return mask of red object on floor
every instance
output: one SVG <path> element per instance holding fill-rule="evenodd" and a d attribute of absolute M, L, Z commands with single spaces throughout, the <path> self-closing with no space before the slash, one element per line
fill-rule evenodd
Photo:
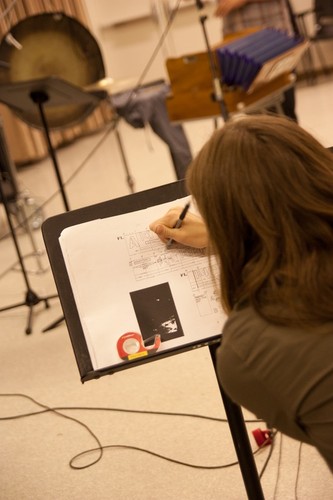
<path fill-rule="evenodd" d="M 260 447 L 265 446 L 272 443 L 272 435 L 271 430 L 262 430 L 258 428 L 258 429 L 253 430 L 252 433 L 258 446 Z"/>

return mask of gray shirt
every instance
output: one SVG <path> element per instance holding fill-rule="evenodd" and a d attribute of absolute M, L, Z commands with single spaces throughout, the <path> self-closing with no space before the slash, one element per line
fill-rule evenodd
<path fill-rule="evenodd" d="M 269 323 L 257 315 L 251 306 L 232 312 L 224 328 L 222 343 L 217 356 L 217 368 L 220 381 L 225 391 L 231 399 L 264 420 L 267 424 L 291 437 L 315 446 L 325 459 L 333 472 L 333 321 L 308 330 L 275 325 Z"/>

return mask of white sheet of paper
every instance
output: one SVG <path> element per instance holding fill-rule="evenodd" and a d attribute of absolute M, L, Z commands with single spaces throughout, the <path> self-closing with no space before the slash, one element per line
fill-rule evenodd
<path fill-rule="evenodd" d="M 149 228 L 149 224 L 160 217 L 172 206 L 184 206 L 188 198 L 178 200 L 122 215 L 92 221 L 69 227 L 62 231 L 59 240 L 92 363 L 95 370 L 112 366 L 123 362 L 117 352 L 117 342 L 120 336 L 129 332 L 140 332 L 137 315 L 133 305 L 130 293 L 140 290 L 144 291 L 162 283 L 168 283 L 181 327 L 183 335 L 178 337 L 164 340 L 159 348 L 159 352 L 164 350 L 202 340 L 220 334 L 226 318 L 221 308 L 211 275 L 208 259 L 204 252 L 175 244 L 168 249 Z M 154 315 L 154 303 L 147 304 L 148 314 Z"/>

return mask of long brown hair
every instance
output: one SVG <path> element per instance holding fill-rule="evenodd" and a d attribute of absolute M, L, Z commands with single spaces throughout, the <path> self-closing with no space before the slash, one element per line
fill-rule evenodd
<path fill-rule="evenodd" d="M 312 136 L 291 120 L 277 115 L 252 115 L 230 120 L 206 143 L 188 170 L 187 184 L 207 225 L 212 247 L 220 262 L 220 280 L 222 303 L 228 313 L 239 303 L 246 302 L 251 304 L 257 312 L 270 321 L 281 324 L 309 325 L 333 319 L 333 155 Z"/>

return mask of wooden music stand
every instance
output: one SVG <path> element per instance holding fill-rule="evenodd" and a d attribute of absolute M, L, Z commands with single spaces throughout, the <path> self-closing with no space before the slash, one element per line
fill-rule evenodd
<path fill-rule="evenodd" d="M 202 119 L 221 116 L 219 103 L 213 101 L 214 90 L 212 84 L 209 60 L 207 52 L 188 54 L 178 58 L 169 58 L 166 62 L 166 66 L 169 76 L 171 92 L 167 100 L 167 107 L 169 115 L 171 121 L 180 121 Z M 279 112 L 284 92 L 295 84 L 295 77 L 292 71 L 308 46 L 308 42 L 303 42 L 293 49 L 272 59 L 265 64 L 247 92 L 239 88 L 231 88 L 227 86 L 222 86 L 223 92 L 223 98 L 228 115 L 243 112 L 259 111 L 272 107 L 277 107 Z M 253 29 L 241 33 L 241 36 L 259 30 Z M 218 45 L 223 46 L 226 42 Z M 239 35 L 232 38 L 239 38 Z"/>

